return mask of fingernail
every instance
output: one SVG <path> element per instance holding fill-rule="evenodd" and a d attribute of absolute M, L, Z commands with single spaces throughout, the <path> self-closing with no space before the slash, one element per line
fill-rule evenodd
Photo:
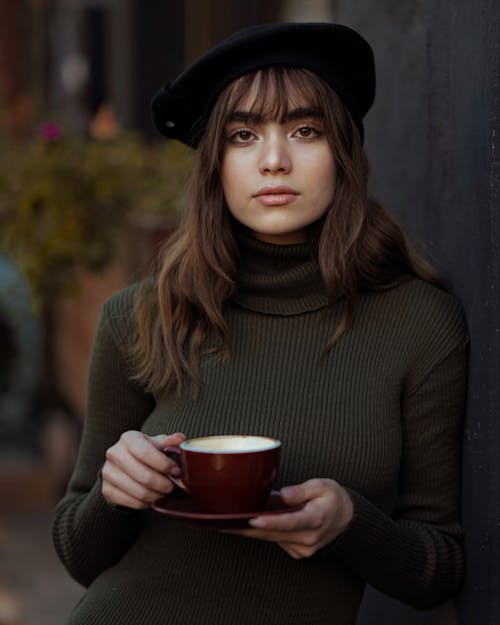
<path fill-rule="evenodd" d="M 284 497 L 288 498 L 293 496 L 293 489 L 289 487 L 285 487 L 280 490 L 280 494 Z"/>
<path fill-rule="evenodd" d="M 257 518 L 250 519 L 248 523 L 252 526 L 257 528 L 262 527 L 265 525 L 265 520 L 260 517 L 255 517 Z"/>

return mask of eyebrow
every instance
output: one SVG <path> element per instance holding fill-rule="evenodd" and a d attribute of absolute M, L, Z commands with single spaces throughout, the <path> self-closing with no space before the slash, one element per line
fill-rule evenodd
<path fill-rule="evenodd" d="M 290 110 L 280 121 L 282 123 L 287 123 L 301 119 L 307 118 L 322 119 L 324 116 L 320 108 L 314 107 L 301 107 Z M 261 124 L 269 120 L 267 117 L 261 114 L 248 111 L 241 111 L 235 110 L 229 117 L 226 123 L 237 122 L 246 123 Z"/>

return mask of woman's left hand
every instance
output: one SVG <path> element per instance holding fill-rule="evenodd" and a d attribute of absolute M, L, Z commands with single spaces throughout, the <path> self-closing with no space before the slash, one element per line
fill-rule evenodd
<path fill-rule="evenodd" d="M 333 480 L 319 477 L 297 485 L 285 487 L 281 491 L 281 495 L 286 504 L 291 505 L 306 504 L 300 511 L 275 515 L 261 516 L 248 521 L 253 529 L 230 530 L 230 532 L 258 539 L 275 542 L 293 558 L 298 559 L 311 556 L 317 551 L 338 537 L 347 527 L 353 516 L 353 508 L 352 501 L 346 490 Z"/>

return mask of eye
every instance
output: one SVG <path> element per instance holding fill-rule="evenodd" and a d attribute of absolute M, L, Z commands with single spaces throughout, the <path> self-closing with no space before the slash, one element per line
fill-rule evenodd
<path fill-rule="evenodd" d="M 295 131 L 294 135 L 296 135 L 300 138 L 307 139 L 313 138 L 319 136 L 320 132 L 313 127 L 309 125 L 307 125 L 299 128 Z"/>
<path fill-rule="evenodd" d="M 250 130 L 246 129 L 239 129 L 229 134 L 228 138 L 231 142 L 236 143 L 248 143 L 254 136 Z"/>

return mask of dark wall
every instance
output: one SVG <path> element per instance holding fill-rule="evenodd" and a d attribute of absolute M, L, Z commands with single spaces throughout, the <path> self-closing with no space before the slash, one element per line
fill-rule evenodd
<path fill-rule="evenodd" d="M 133 0 L 133 25 L 135 56 L 135 65 L 131 70 L 135 73 L 133 78 L 135 101 L 135 122 L 134 126 L 150 136 L 157 137 L 157 132 L 154 128 L 151 117 L 150 100 L 163 84 L 175 77 L 184 68 L 185 20 L 185 0 L 149 0 L 145 1 Z"/>
<path fill-rule="evenodd" d="M 378 90 L 376 104 L 366 119 L 366 147 L 373 167 L 373 190 L 399 217 L 413 237 L 423 243 L 465 309 L 471 339 L 469 385 L 463 456 L 463 520 L 466 533 L 467 574 L 464 587 L 458 599 L 437 610 L 419 613 L 369 590 L 360 613 L 359 625 L 453 625 L 489 625 L 500 622 L 500 279 L 500 210 L 499 189 L 500 167 L 500 5 L 497 0 L 379 0 L 376 4 L 369 0 L 336 0 L 334 19 L 359 29 L 373 45 L 378 69 Z"/>

